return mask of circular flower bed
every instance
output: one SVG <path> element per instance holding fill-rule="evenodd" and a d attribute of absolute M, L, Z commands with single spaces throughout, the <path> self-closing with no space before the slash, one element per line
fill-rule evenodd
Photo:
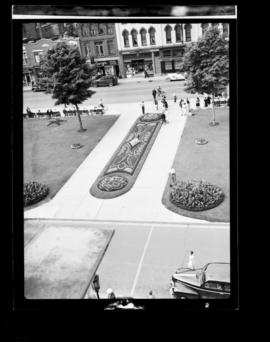
<path fill-rule="evenodd" d="M 161 114 L 157 113 L 148 113 L 144 115 L 139 119 L 143 122 L 148 122 L 157 121 L 161 119 Z"/>
<path fill-rule="evenodd" d="M 46 197 L 47 196 L 49 192 L 49 188 L 45 185 L 43 185 L 37 182 L 33 181 L 34 182 L 24 183 L 24 207 L 34 204 L 40 201 Z"/>
<path fill-rule="evenodd" d="M 183 182 L 183 181 L 177 183 L 173 188 L 170 194 L 170 201 L 174 204 L 182 209 L 193 211 L 201 211 L 210 209 L 215 207 L 219 205 L 224 199 L 224 194 L 221 188 L 216 185 L 203 181 L 196 181 L 192 180 L 192 181 Z"/>
<path fill-rule="evenodd" d="M 118 176 L 106 176 L 101 179 L 97 185 L 97 186 L 100 190 L 109 192 L 119 190 L 123 188 L 128 184 L 128 180 L 126 177 Z"/>
<path fill-rule="evenodd" d="M 196 144 L 201 145 L 207 144 L 209 142 L 204 138 L 196 138 L 195 141 Z"/>

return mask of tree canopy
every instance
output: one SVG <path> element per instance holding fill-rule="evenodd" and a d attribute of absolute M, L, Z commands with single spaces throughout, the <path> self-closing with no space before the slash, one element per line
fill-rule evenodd
<path fill-rule="evenodd" d="M 205 36 L 198 40 L 198 42 L 194 43 L 187 49 L 183 59 L 182 67 L 182 71 L 186 72 L 187 77 L 186 88 L 185 90 L 192 93 L 198 92 L 199 93 L 215 94 L 226 88 L 229 82 L 229 51 L 228 42 L 221 36 L 220 31 L 216 28 L 211 28 L 206 31 Z"/>
<path fill-rule="evenodd" d="M 86 62 L 85 58 L 82 58 L 78 49 L 73 47 L 68 46 L 65 42 L 61 42 L 54 47 L 47 51 L 47 53 L 44 57 L 41 64 L 41 68 L 44 73 L 44 75 L 53 80 L 52 98 L 57 99 L 55 103 L 56 105 L 63 104 L 71 104 L 76 105 L 80 104 L 91 96 L 94 93 L 89 89 L 91 82 L 92 69 Z"/>

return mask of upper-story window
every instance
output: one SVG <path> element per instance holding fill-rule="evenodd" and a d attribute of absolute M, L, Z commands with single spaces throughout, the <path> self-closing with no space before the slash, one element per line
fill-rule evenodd
<path fill-rule="evenodd" d="M 105 35 L 106 33 L 106 25 L 104 24 L 99 24 L 98 27 L 98 34 L 101 35 Z"/>
<path fill-rule="evenodd" d="M 154 45 L 156 44 L 155 37 L 155 29 L 152 27 L 151 27 L 148 32 L 149 32 L 150 38 L 150 45 Z"/>
<path fill-rule="evenodd" d="M 113 40 L 109 40 L 107 41 L 108 53 L 110 55 L 115 55 L 115 53 L 116 53 L 114 44 Z"/>
<path fill-rule="evenodd" d="M 141 37 L 141 44 L 142 46 L 146 46 L 147 45 L 146 34 L 147 33 L 145 29 L 143 27 L 140 31 Z"/>
<path fill-rule="evenodd" d="M 33 51 L 33 53 L 36 64 L 40 64 L 42 52 L 42 50 L 38 50 L 40 51 Z"/>
<path fill-rule="evenodd" d="M 94 24 L 90 24 L 90 34 L 91 36 L 95 36 L 97 34 L 96 25 Z"/>
<path fill-rule="evenodd" d="M 212 27 L 218 28 L 219 24 L 220 23 L 212 23 Z"/>
<path fill-rule="evenodd" d="M 129 34 L 127 30 L 124 30 L 122 34 L 123 36 L 124 43 L 124 47 L 130 47 L 129 42 Z"/>
<path fill-rule="evenodd" d="M 96 55 L 99 56 L 104 56 L 104 51 L 103 42 L 97 42 L 95 43 Z"/>
<path fill-rule="evenodd" d="M 113 34 L 113 24 L 107 24 L 107 33 L 109 34 Z"/>
<path fill-rule="evenodd" d="M 23 65 L 27 65 L 28 63 L 27 53 L 24 47 L 23 52 Z"/>
<path fill-rule="evenodd" d="M 166 43 L 170 43 L 172 42 L 171 33 L 172 29 L 171 26 L 167 25 L 165 28 L 166 36 Z"/>
<path fill-rule="evenodd" d="M 191 24 L 186 24 L 185 27 L 185 37 L 187 42 L 191 41 L 191 28 L 192 28 Z"/>
<path fill-rule="evenodd" d="M 223 25 L 223 35 L 224 37 L 228 37 L 229 35 L 229 25 L 230 24 L 226 23 L 221 24 Z"/>
<path fill-rule="evenodd" d="M 203 23 L 201 24 L 202 32 L 203 37 L 204 36 L 209 26 L 209 24 L 207 23 Z"/>
<path fill-rule="evenodd" d="M 181 27 L 178 23 L 175 27 L 175 30 L 176 42 L 181 42 L 182 40 Z"/>
<path fill-rule="evenodd" d="M 136 47 L 138 46 L 137 33 L 137 32 L 134 28 L 131 32 L 132 40 L 132 44 L 135 48 Z"/>
<path fill-rule="evenodd" d="M 88 28 L 86 24 L 83 24 L 82 27 L 82 36 L 87 36 L 88 34 Z"/>

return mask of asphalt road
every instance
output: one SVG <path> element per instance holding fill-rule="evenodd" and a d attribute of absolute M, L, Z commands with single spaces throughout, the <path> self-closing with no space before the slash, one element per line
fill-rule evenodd
<path fill-rule="evenodd" d="M 166 93 L 168 99 L 172 99 L 175 92 L 177 94 L 178 98 L 195 97 L 195 95 L 187 94 L 184 90 L 184 81 L 179 81 L 171 82 L 167 80 L 160 80 L 154 79 L 149 82 L 139 78 L 137 81 L 133 80 L 130 82 L 120 80 L 118 85 L 111 87 L 107 87 L 89 88 L 96 93 L 89 99 L 82 104 L 86 106 L 98 104 L 99 100 L 102 99 L 104 104 L 129 103 L 152 100 L 152 92 L 153 88 L 157 89 L 159 85 Z M 31 109 L 48 108 L 53 107 L 55 100 L 51 98 L 51 94 L 46 94 L 42 92 L 32 92 L 31 90 L 23 91 L 24 111 L 28 105 Z"/>
<path fill-rule="evenodd" d="M 228 225 L 217 225 L 213 224 L 205 225 L 195 225 L 147 224 L 123 224 L 115 227 L 115 233 L 101 263 L 97 272 L 100 278 L 100 297 L 106 298 L 106 288 L 112 288 L 115 292 L 117 296 L 131 296 L 135 298 L 148 298 L 149 291 L 152 290 L 156 298 L 170 298 L 169 288 L 171 276 L 178 267 L 187 267 L 189 251 L 194 250 L 196 268 L 202 267 L 209 262 L 230 262 L 230 238 Z"/>

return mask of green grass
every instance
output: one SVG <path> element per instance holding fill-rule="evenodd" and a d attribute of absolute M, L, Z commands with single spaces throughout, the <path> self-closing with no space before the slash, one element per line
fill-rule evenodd
<path fill-rule="evenodd" d="M 47 126 L 49 121 L 45 119 L 26 119 L 23 124 L 24 144 L 23 149 L 24 153 L 23 157 L 24 161 L 24 182 L 36 181 L 49 186 L 50 192 L 46 200 L 55 196 L 55 195 L 94 148 L 115 122 L 119 116 L 112 115 L 104 116 L 82 117 L 83 127 L 87 129 L 86 132 L 78 133 L 79 125 L 77 117 L 66 118 L 64 122 L 61 122 L 61 126 L 53 125 Z M 71 149 L 70 146 L 75 143 L 79 143 L 84 146 L 79 149 Z"/>
<path fill-rule="evenodd" d="M 166 185 L 162 200 L 162 202 L 168 209 L 181 215 L 209 221 L 226 222 L 230 222 L 230 215 L 229 160 L 229 108 L 218 108 L 216 111 L 216 120 L 220 125 L 213 127 L 208 127 L 212 117 L 211 113 L 211 109 L 195 111 L 196 115 L 188 118 L 182 136 L 175 158 L 173 165 L 176 172 L 177 180 L 204 180 L 216 184 L 221 187 L 225 195 L 224 201 L 219 205 L 212 209 L 200 212 L 193 212 L 181 209 L 177 207 L 169 201 L 169 196 L 171 189 L 169 185 L 169 179 Z M 200 137 L 206 138 L 209 142 L 204 145 L 197 145 L 194 140 Z"/>

